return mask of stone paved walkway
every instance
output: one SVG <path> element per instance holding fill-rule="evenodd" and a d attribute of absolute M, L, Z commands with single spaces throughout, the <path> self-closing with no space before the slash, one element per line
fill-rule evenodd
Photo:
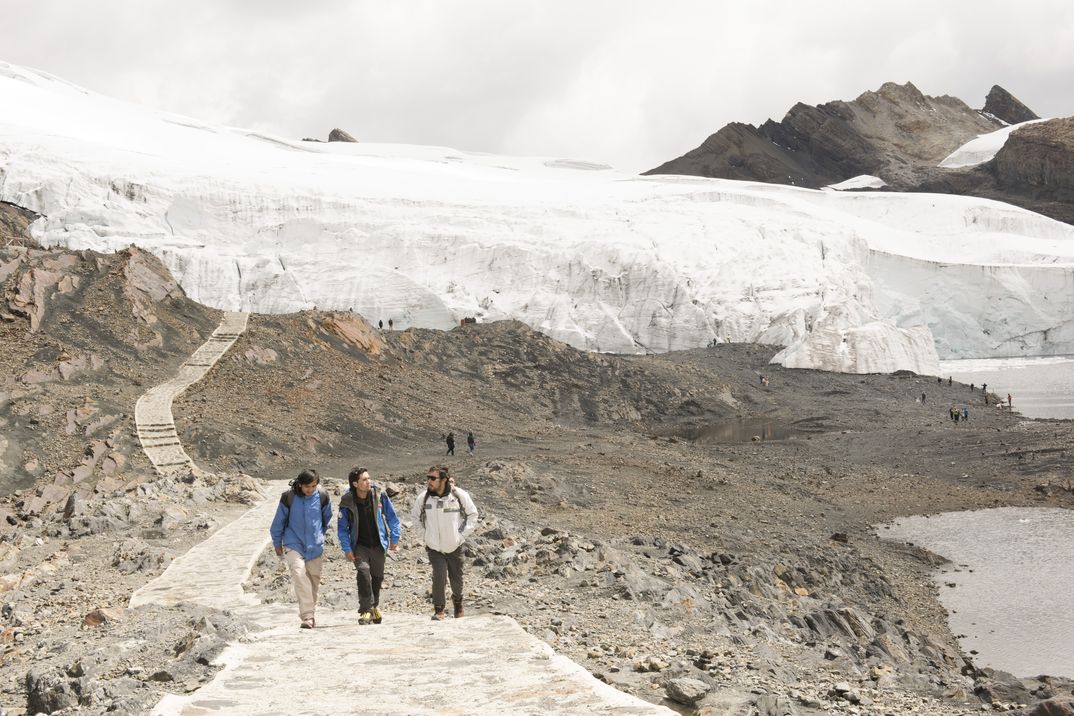
<path fill-rule="evenodd" d="M 382 625 L 358 626 L 355 611 L 318 610 L 316 630 L 301 630 L 295 605 L 263 605 L 240 588 L 268 541 L 268 526 L 277 503 L 275 494 L 173 562 L 165 572 L 133 595 L 130 606 L 154 603 L 170 606 L 187 601 L 232 611 L 252 624 L 252 635 L 225 650 L 218 660 L 225 667 L 211 682 L 192 694 L 165 696 L 153 714 L 190 716 L 214 714 L 667 714 L 673 712 L 626 694 L 597 680 L 582 667 L 523 630 L 514 620 L 504 616 L 481 615 L 435 623 L 426 616 L 387 613 Z"/>
<path fill-rule="evenodd" d="M 434 623 L 426 616 L 387 613 L 383 625 L 358 626 L 355 611 L 318 610 L 316 630 L 301 629 L 294 604 L 264 605 L 242 588 L 259 556 L 270 543 L 268 528 L 279 501 L 276 492 L 269 488 L 270 497 L 175 560 L 164 573 L 131 595 L 130 606 L 196 604 L 232 611 L 252 625 L 249 637 L 228 647 L 217 660 L 224 667 L 211 682 L 189 695 L 167 695 L 152 712 L 159 715 L 282 714 L 673 714 L 668 710 L 614 689 L 528 633 L 508 616 L 480 615 Z M 144 448 L 159 471 L 196 468 L 181 446 L 171 417 L 171 400 L 203 376 L 245 328 L 247 314 L 232 313 L 172 380 L 150 390 L 138 403 L 136 417 Z"/>
<path fill-rule="evenodd" d="M 227 312 L 224 316 L 220 325 L 209 338 L 180 368 L 175 377 L 147 391 L 138 401 L 135 408 L 135 417 L 137 432 L 144 451 L 160 474 L 189 469 L 197 473 L 198 469 L 182 447 L 175 427 L 171 408 L 174 398 L 203 377 L 244 331 L 247 325 L 248 313 Z"/>

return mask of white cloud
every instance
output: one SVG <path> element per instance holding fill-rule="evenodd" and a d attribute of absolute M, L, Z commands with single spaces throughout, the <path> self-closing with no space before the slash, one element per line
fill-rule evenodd
<path fill-rule="evenodd" d="M 619 0 L 508 2 L 495 0 L 368 2 L 325 0 L 303 6 L 283 1 L 170 3 L 163 0 L 104 0 L 92 4 L 42 0 L 32 3 L 0 0 L 0 52 L 4 60 L 43 69 L 99 92 L 220 123 L 254 127 L 288 136 L 324 136 L 337 125 L 366 140 L 450 145 L 472 150 L 578 156 L 641 171 L 689 150 L 727 122 L 777 120 L 795 103 L 850 99 L 887 81 L 912 81 L 928 94 L 954 94 L 977 108 L 993 83 L 1000 83 L 1044 117 L 1074 114 L 1074 90 L 1067 71 L 1074 63 L 1074 7 L 1058 0 L 1031 2 L 1013 10 L 1009 3 L 911 0 L 897 4 L 776 1 L 745 5 L 687 0 L 662 4 Z"/>

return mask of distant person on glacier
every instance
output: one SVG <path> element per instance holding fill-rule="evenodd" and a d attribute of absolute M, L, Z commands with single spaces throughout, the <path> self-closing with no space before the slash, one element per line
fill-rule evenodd
<path fill-rule="evenodd" d="M 474 435 L 472 431 L 469 431 L 467 437 L 467 442 L 468 452 L 470 456 L 474 455 L 476 444 L 476 440 Z"/>
<path fill-rule="evenodd" d="M 445 440 L 447 446 L 447 450 L 446 454 L 454 456 L 455 442 L 453 432 L 449 432 L 446 437 Z"/>
<path fill-rule="evenodd" d="M 968 406 L 964 405 L 961 410 L 962 422 L 968 422 L 969 411 L 968 410 Z"/>
<path fill-rule="evenodd" d="M 921 404 L 925 404 L 926 400 L 926 393 L 922 391 L 920 400 Z"/>
<path fill-rule="evenodd" d="M 388 322 L 389 330 L 393 330 L 394 324 L 393 318 L 389 318 Z"/>
<path fill-rule="evenodd" d="M 382 320 L 378 320 L 378 328 L 381 330 L 383 330 L 383 320 L 381 319 Z"/>

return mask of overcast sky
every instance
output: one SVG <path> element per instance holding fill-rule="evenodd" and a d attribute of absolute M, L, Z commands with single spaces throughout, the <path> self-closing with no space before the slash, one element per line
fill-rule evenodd
<path fill-rule="evenodd" d="M 992 84 L 1001 84 L 1043 117 L 1074 115 L 1074 4 L 1068 0 L 847 2 L 772 0 L 761 2 L 589 0 L 381 0 L 318 0 L 306 3 L 280 0 L 94 0 L 0 0 L 0 59 L 41 69 L 97 92 L 221 124 L 253 128 L 289 137 L 321 137 L 337 125 L 364 141 L 446 145 L 466 150 L 583 158 L 639 172 L 683 154 L 728 122 L 779 119 L 797 100 L 810 104 L 852 98 L 887 81 L 912 82 L 928 95 L 955 95 L 978 109 Z"/>

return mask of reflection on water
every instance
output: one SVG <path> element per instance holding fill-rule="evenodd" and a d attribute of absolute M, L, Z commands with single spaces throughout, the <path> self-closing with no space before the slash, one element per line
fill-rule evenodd
<path fill-rule="evenodd" d="M 936 577 L 942 603 L 950 612 L 950 625 L 966 653 L 976 649 L 975 664 L 1005 670 L 1023 678 L 1042 674 L 1074 678 L 1074 561 L 1074 511 L 1049 508 L 1002 508 L 899 519 L 894 525 L 877 530 L 882 538 L 913 543 L 952 560 Z"/>
<path fill-rule="evenodd" d="M 762 441 L 783 440 L 797 436 L 801 432 L 788 423 L 772 419 L 756 418 L 747 418 L 723 421 L 702 426 L 686 428 L 676 433 L 676 435 L 690 441 L 705 443 L 729 443 L 750 442 L 756 438 Z"/>

